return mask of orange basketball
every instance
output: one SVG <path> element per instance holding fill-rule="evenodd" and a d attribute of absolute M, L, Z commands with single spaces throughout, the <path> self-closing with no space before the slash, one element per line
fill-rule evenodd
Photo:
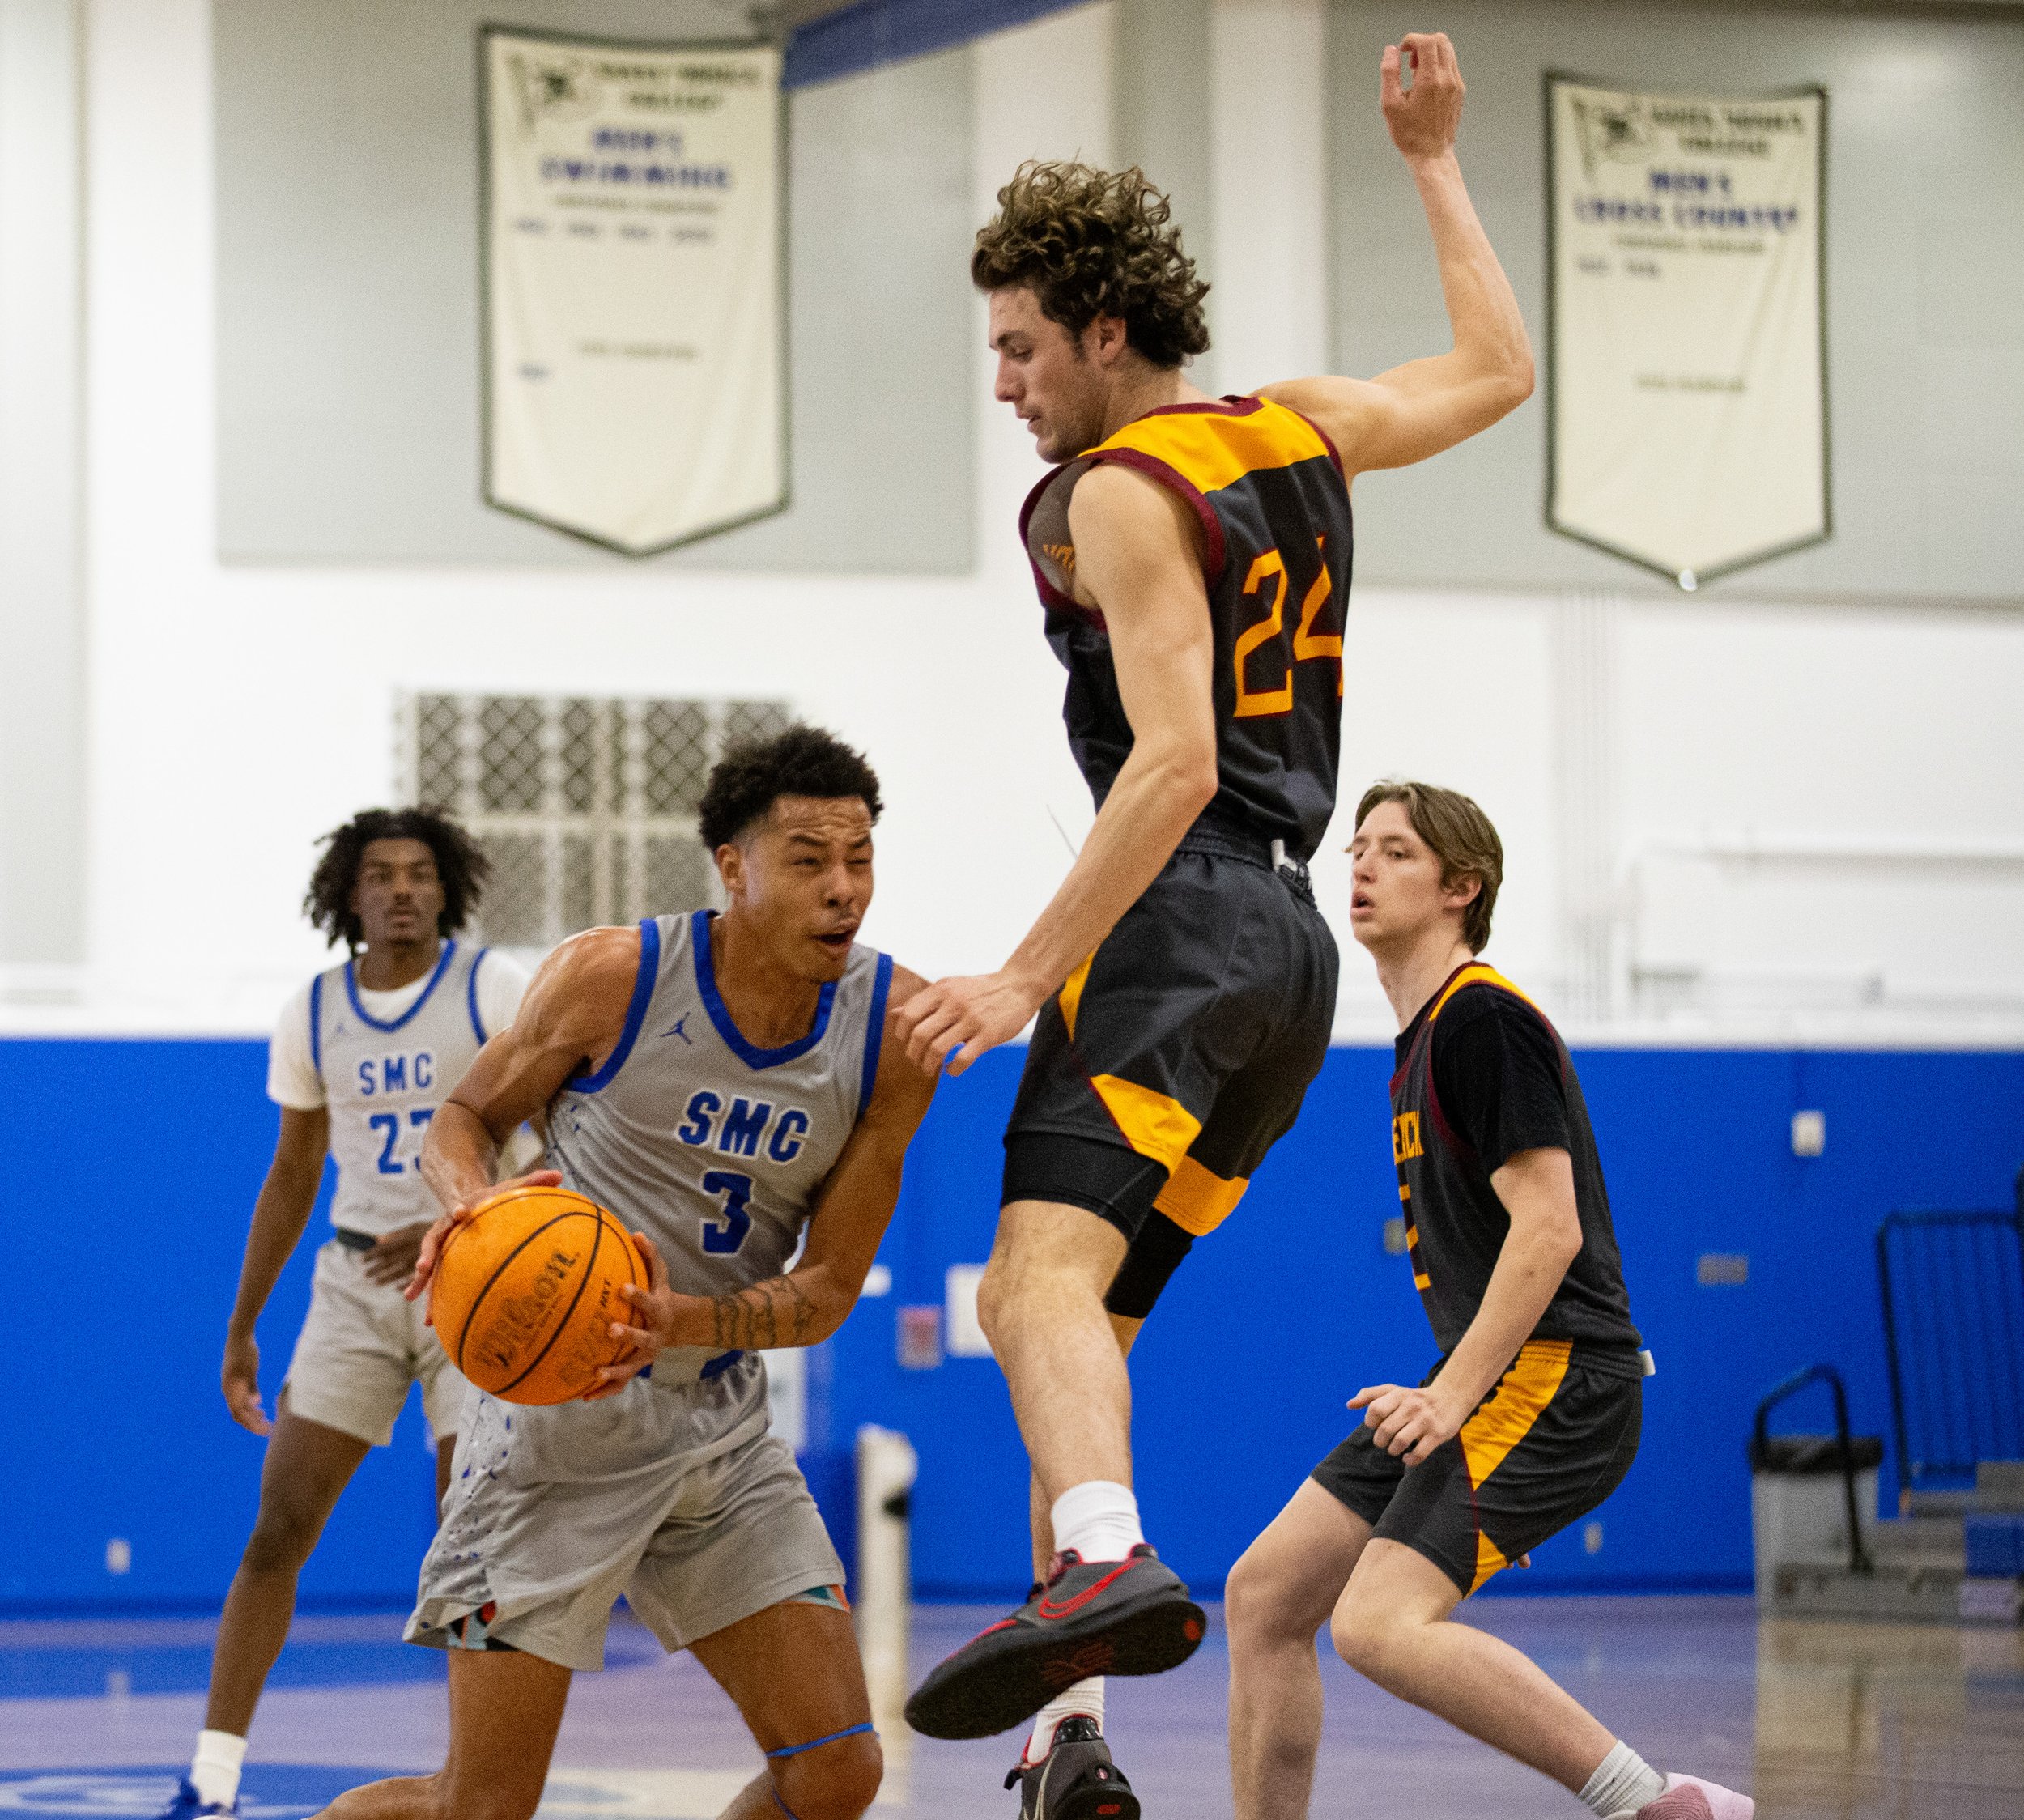
<path fill-rule="evenodd" d="M 597 1387 L 597 1371 L 624 1355 L 627 1347 L 609 1332 L 614 1320 L 631 1323 L 635 1312 L 617 1291 L 623 1284 L 645 1286 L 648 1276 L 630 1237 L 611 1214 L 581 1195 L 559 1188 L 520 1186 L 501 1190 L 480 1202 L 470 1218 L 453 1228 L 437 1261 L 430 1287 L 432 1319 L 445 1352 L 470 1380 L 500 1399 L 525 1405 L 558 1405 Z"/>

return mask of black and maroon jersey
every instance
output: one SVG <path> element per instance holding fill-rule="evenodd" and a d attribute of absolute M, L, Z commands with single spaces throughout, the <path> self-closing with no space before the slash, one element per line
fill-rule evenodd
<path fill-rule="evenodd" d="M 1101 461 L 1126 464 L 1174 490 L 1198 515 L 1215 648 L 1214 687 L 1220 789 L 1204 820 L 1284 844 L 1289 855 L 1304 861 L 1316 849 L 1335 809 L 1342 691 L 1342 650 L 1354 541 L 1349 492 L 1337 454 L 1325 434 L 1300 414 L 1260 397 L 1234 398 L 1154 410 L 1044 478 L 1027 501 L 1021 526 L 1047 614 L 1047 637 L 1069 675 L 1063 712 L 1074 756 L 1099 807 L 1133 746 L 1102 614 L 1075 603 L 1069 503 L 1078 478 Z"/>
<path fill-rule="evenodd" d="M 1605 1183 L 1583 1094 L 1568 1052 L 1550 1024 L 1518 989 L 1486 965 L 1474 962 L 1457 970 L 1397 1039 L 1397 1068 L 1391 1083 L 1393 1151 L 1415 1284 L 1443 1354 L 1452 1351 L 1479 1310 L 1509 1228 L 1509 1218 L 1489 1178 L 1512 1153 L 1533 1147 L 1565 1148 L 1570 1155 L 1584 1244 L 1530 1337 L 1536 1341 L 1571 1342 L 1590 1363 L 1639 1375 L 1641 1339 L 1632 1321 Z M 1439 1052 L 1444 1013 L 1452 1020 L 1493 1014 L 1516 1026 L 1503 1041 L 1488 1024 L 1474 1060 L 1460 1067 Z M 1493 1093 L 1502 1106 L 1486 1111 Z"/>

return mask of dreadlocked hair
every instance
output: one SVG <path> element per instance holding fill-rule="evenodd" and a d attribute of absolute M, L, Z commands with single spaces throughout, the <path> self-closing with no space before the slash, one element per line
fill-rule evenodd
<path fill-rule="evenodd" d="M 395 810 L 373 808 L 361 812 L 321 839 L 321 852 L 303 903 L 304 913 L 332 946 L 341 939 L 355 952 L 363 940 L 363 926 L 350 904 L 365 850 L 372 841 L 405 839 L 423 841 L 432 852 L 445 899 L 436 927 L 440 937 L 457 933 L 478 906 L 491 866 L 477 842 L 442 810 L 427 806 Z"/>
<path fill-rule="evenodd" d="M 824 799 L 857 797 L 863 801 L 874 824 L 882 810 L 878 778 L 861 754 L 826 730 L 798 723 L 770 738 L 733 743 L 710 772 L 699 806 L 699 832 L 704 848 L 711 852 L 736 842 L 768 814 L 777 798 L 790 795 Z"/>
<path fill-rule="evenodd" d="M 1137 166 L 1120 172 L 1105 172 L 1082 163 L 1028 161 L 998 193 L 999 214 L 976 235 L 971 267 L 974 285 L 986 291 L 1017 286 L 1031 289 L 1044 314 L 1076 336 L 1100 314 L 1124 319 L 1129 344 L 1158 368 L 1174 369 L 1210 346 L 1201 304 L 1210 288 L 1182 249 L 1180 229 L 1171 222 L 1170 202 Z"/>

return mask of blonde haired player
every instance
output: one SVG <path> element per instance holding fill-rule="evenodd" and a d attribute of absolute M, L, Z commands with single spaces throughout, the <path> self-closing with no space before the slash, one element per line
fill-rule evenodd
<path fill-rule="evenodd" d="M 1588 1513 L 1620 1484 L 1638 1450 L 1646 1358 L 1633 1323 L 1597 1150 L 1573 1062 L 1550 1023 L 1515 985 L 1480 961 L 1503 872 L 1503 847 L 1490 821 L 1466 796 L 1422 784 L 1387 781 L 1367 789 L 1357 808 L 1350 921 L 1399 1022 L 1391 1134 L 1412 1272 L 1443 1358 L 1418 1386 L 1370 1385 L 1349 1401 L 1363 1418 L 1235 1565 L 1227 1582 L 1232 1771 L 1237 1820 L 1304 1820 L 1320 1740 L 1323 1697 L 1314 1638 L 1325 1623 L 1342 1657 L 1374 1682 L 1558 1781 L 1603 1820 L 1750 1820 L 1750 1798 L 1694 1777 L 1661 1775 L 1510 1644 L 1452 1619 L 1457 1605 L 1495 1573 Z"/>
<path fill-rule="evenodd" d="M 436 1210 L 419 1169 L 428 1124 L 489 1036 L 511 1024 L 529 976 L 511 958 L 457 939 L 482 895 L 487 862 L 470 838 L 449 818 L 427 809 L 364 810 L 327 836 L 304 905 L 311 921 L 349 956 L 311 981 L 283 1009 L 270 1047 L 268 1094 L 282 1108 L 278 1147 L 255 1207 L 222 1366 L 223 1389 L 234 1420 L 269 1440 L 257 1520 L 227 1597 L 215 1648 L 206 1720 L 191 1768 L 164 1820 L 234 1814 L 250 1721 L 292 1618 L 297 1579 L 341 1493 L 372 1446 L 386 1444 L 410 1387 L 419 1384 L 436 1447 L 438 1495 L 446 1482 L 466 1384 L 402 1292 Z M 327 1155 L 338 1164 L 331 1236 L 319 1250 L 310 1305 L 271 1422 L 261 1404 L 255 1324 L 310 1217 Z"/>

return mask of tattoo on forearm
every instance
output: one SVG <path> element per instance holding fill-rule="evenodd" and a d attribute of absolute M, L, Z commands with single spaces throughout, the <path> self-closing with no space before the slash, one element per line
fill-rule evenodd
<path fill-rule="evenodd" d="M 807 1344 L 819 1326 L 820 1316 L 815 1303 L 791 1275 L 785 1275 L 732 1294 L 711 1299 L 712 1345 L 721 1349 L 768 1349 Z"/>

